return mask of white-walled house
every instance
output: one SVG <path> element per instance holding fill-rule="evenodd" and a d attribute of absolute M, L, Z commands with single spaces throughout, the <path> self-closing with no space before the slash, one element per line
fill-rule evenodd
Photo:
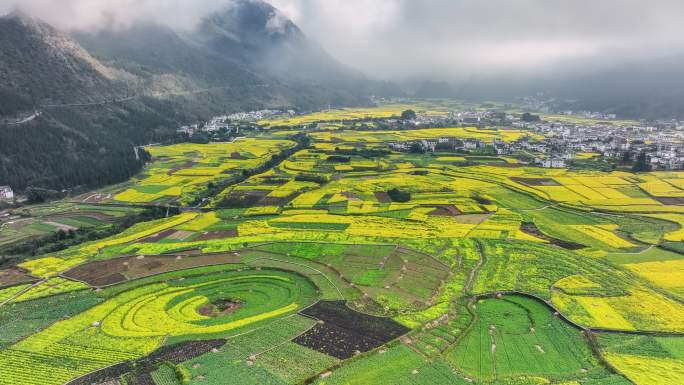
<path fill-rule="evenodd" d="M 565 161 L 562 159 L 556 158 L 552 158 L 550 159 L 546 159 L 542 161 L 542 167 L 547 168 L 564 168 L 565 166 Z"/>
<path fill-rule="evenodd" d="M 14 199 L 14 194 L 12 189 L 8 186 L 0 186 L 0 201 L 4 200 L 6 201 L 10 201 Z"/>

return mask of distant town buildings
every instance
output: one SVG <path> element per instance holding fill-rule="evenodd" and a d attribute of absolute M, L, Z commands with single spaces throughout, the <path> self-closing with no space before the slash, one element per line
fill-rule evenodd
<path fill-rule="evenodd" d="M 182 126 L 175 131 L 192 136 L 199 132 L 213 133 L 221 131 L 230 134 L 238 135 L 240 131 L 240 127 L 258 122 L 273 116 L 287 114 L 291 116 L 295 115 L 295 111 L 289 110 L 285 112 L 278 110 L 267 110 L 262 110 L 246 112 L 240 112 L 228 115 L 217 116 L 212 118 L 207 122 L 196 123 L 196 124 Z"/>
<path fill-rule="evenodd" d="M 637 154 L 644 153 L 653 169 L 670 170 L 684 168 L 684 128 L 682 122 L 667 122 L 642 123 L 630 125 L 619 125 L 608 122 L 603 122 L 591 124 L 581 124 L 561 122 L 542 122 L 527 127 L 544 136 L 544 140 L 527 145 L 527 149 L 546 154 L 564 160 L 574 159 L 576 153 L 595 153 L 606 158 L 613 158 L 634 159 Z M 557 167 L 551 165 L 543 167 Z"/>
<path fill-rule="evenodd" d="M 527 135 L 514 142 L 498 140 L 488 143 L 472 138 L 459 139 L 447 137 L 438 138 L 434 140 L 419 140 L 387 143 L 392 150 L 408 152 L 456 151 L 470 153 L 492 152 L 498 155 L 511 155 L 520 154 L 529 158 L 529 162 L 545 168 L 566 168 L 581 155 L 587 160 L 587 153 L 624 162 L 634 161 L 638 154 L 644 153 L 652 169 L 663 170 L 684 169 L 684 122 L 672 121 L 636 122 L 629 124 L 622 122 L 610 122 L 616 117 L 610 114 L 585 113 L 581 116 L 592 117 L 591 121 L 584 122 L 580 120 L 574 123 L 572 119 L 551 119 L 532 122 L 523 120 L 520 115 L 505 114 L 495 111 L 468 111 L 433 117 L 418 116 L 412 123 L 417 127 L 422 126 L 428 123 L 443 127 L 449 127 L 452 123 L 462 126 L 479 125 L 483 127 L 516 128 L 540 134 L 543 139 L 534 140 Z"/>
<path fill-rule="evenodd" d="M 10 186 L 0 186 L 0 201 L 12 201 L 14 198 L 14 193 Z"/>
<path fill-rule="evenodd" d="M 548 102 L 529 97 L 522 106 L 522 110 L 536 111 L 533 113 L 512 113 L 512 105 L 492 106 L 484 108 L 419 113 L 411 120 L 385 119 L 384 124 L 391 129 L 400 129 L 430 127 L 470 127 L 526 130 L 540 135 L 543 139 L 533 139 L 530 135 L 513 142 L 498 140 L 488 143 L 472 138 L 443 137 L 429 140 L 417 140 L 387 143 L 390 148 L 397 151 L 414 152 L 453 151 L 469 153 L 505 155 L 521 155 L 523 162 L 549 168 L 563 168 L 572 164 L 581 153 L 585 160 L 588 153 L 625 162 L 633 161 L 637 154 L 644 153 L 652 168 L 664 170 L 684 169 L 684 122 L 672 120 L 631 122 L 617 121 L 616 114 L 585 111 L 559 111 L 549 107 Z M 208 121 L 180 127 L 177 131 L 191 136 L 201 131 L 215 137 L 235 136 L 250 129 L 261 129 L 258 122 L 276 116 L 294 116 L 296 111 L 266 110 L 242 112 L 214 117 Z M 392 100 L 387 102 L 399 103 L 403 100 Z M 320 123 L 316 129 L 324 129 Z"/>

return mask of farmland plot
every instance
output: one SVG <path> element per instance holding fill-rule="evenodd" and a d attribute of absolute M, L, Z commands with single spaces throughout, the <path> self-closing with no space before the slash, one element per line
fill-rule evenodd
<path fill-rule="evenodd" d="M 676 337 L 638 337 L 610 332 L 684 333 L 681 276 L 682 176 L 677 174 L 580 171 L 529 167 L 522 158 L 447 152 L 419 154 L 390 151 L 388 142 L 473 138 L 486 142 L 540 139 L 526 130 L 457 127 L 408 130 L 377 130 L 369 118 L 399 114 L 404 105 L 375 109 L 349 109 L 271 120 L 264 125 L 303 125 L 312 142 L 270 169 L 259 168 L 274 156 L 294 147 L 293 129 L 260 132 L 260 136 L 226 144 L 181 144 L 149 148 L 155 160 L 134 181 L 80 198 L 94 202 L 83 213 L 94 213 L 102 202 L 185 205 L 180 214 L 138 224 L 121 233 L 27 260 L 0 275 L 0 298 L 8 303 L 0 309 L 0 370 L 0 384 L 60 384 L 84 374 L 116 380 L 122 375 L 131 383 L 184 384 L 347 384 L 612 385 L 677 383 L 682 359 Z M 75 226 L 97 216 L 51 218 L 62 226 Z M 415 107 L 427 111 L 443 111 L 426 103 Z"/>
<path fill-rule="evenodd" d="M 564 381 L 579 380 L 585 377 L 609 376 L 606 370 L 599 365 L 581 331 L 556 318 L 546 306 L 535 300 L 517 296 L 508 296 L 501 299 L 484 299 L 476 302 L 473 306 L 473 312 L 477 316 L 461 341 L 446 357 L 463 374 L 488 381 L 501 381 L 510 378 L 518 378 L 528 376 L 542 377 L 554 381 Z"/>
<path fill-rule="evenodd" d="M 0 366 L 4 368 L 13 367 L 12 376 L 0 378 L 3 384 L 58 384 L 103 367 L 120 362 L 145 356 L 161 345 L 165 338 L 174 341 L 202 338 L 206 339 L 218 334 L 222 335 L 260 325 L 292 313 L 315 300 L 316 292 L 312 284 L 301 276 L 282 272 L 265 270 L 257 272 L 229 272 L 198 276 L 180 280 L 147 284 L 121 293 L 92 308 L 69 319 L 60 321 L 24 340 L 9 346 L 0 359 Z M 30 373 L 34 370 L 30 362 L 40 362 L 43 376 L 37 377 Z"/>

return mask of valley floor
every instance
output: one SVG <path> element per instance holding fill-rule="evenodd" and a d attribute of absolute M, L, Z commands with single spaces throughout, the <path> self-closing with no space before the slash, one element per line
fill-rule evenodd
<path fill-rule="evenodd" d="M 305 131 L 306 138 L 289 129 L 276 129 L 231 143 L 187 144 L 150 148 L 154 161 L 129 182 L 78 197 L 72 202 L 31 208 L 34 217 L 2 222 L 0 243 L 47 230 L 93 225 L 147 206 L 180 208 L 179 213 L 133 225 L 122 232 L 35 257 L 0 272 L 0 384 L 337 384 L 444 384 L 669 385 L 683 382 L 684 372 L 684 206 L 661 198 L 684 197 L 684 172 L 642 174 L 533 168 L 509 156 L 388 151 L 387 142 L 451 137 L 514 141 L 528 134 L 524 130 L 444 128 L 395 131 L 358 130 L 343 124 Z"/>

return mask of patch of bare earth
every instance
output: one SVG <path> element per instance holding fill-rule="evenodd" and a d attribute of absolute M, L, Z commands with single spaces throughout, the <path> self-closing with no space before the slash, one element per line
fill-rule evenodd
<path fill-rule="evenodd" d="M 654 199 L 661 203 L 665 205 L 684 205 L 684 197 L 665 197 L 653 196 Z"/>
<path fill-rule="evenodd" d="M 228 300 L 221 300 L 206 304 L 197 309 L 198 313 L 201 315 L 209 317 L 216 317 L 225 316 L 233 313 L 237 311 L 242 305 L 242 303 L 238 301 Z"/>
<path fill-rule="evenodd" d="M 155 243 L 167 237 L 177 231 L 172 229 L 168 229 L 152 235 L 138 240 L 138 242 L 151 243 Z"/>
<path fill-rule="evenodd" d="M 29 275 L 27 271 L 17 267 L 11 267 L 7 269 L 0 270 L 0 287 L 6 287 L 24 283 L 36 282 L 38 279 Z"/>
<path fill-rule="evenodd" d="M 233 238 L 238 236 L 238 232 L 236 228 L 232 230 L 216 231 L 210 232 L 206 232 L 202 234 L 194 240 L 200 241 L 211 240 L 229 238 Z"/>
<path fill-rule="evenodd" d="M 102 261 L 96 261 L 75 267 L 62 275 L 66 277 L 85 282 L 92 286 L 99 287 L 115 284 L 131 279 L 136 279 L 171 271 L 183 270 L 195 267 L 224 264 L 239 263 L 241 258 L 238 253 L 224 253 L 202 254 L 195 255 L 178 253 L 171 255 L 147 256 L 131 256 Z"/>
<path fill-rule="evenodd" d="M 491 216 L 491 214 L 467 214 L 465 215 L 461 215 L 454 217 L 454 218 L 457 223 L 464 224 L 480 224 Z"/>
<path fill-rule="evenodd" d="M 294 193 L 284 197 L 275 197 L 265 196 L 262 200 L 258 202 L 257 206 L 284 206 L 295 198 L 300 194 L 298 193 Z"/>
<path fill-rule="evenodd" d="M 170 169 L 167 171 L 167 175 L 171 176 L 172 175 L 176 172 L 185 169 L 192 168 L 196 163 L 193 161 L 189 161 L 187 162 L 182 164 L 174 167 Z"/>
<path fill-rule="evenodd" d="M 385 192 L 374 192 L 375 198 L 381 203 L 391 203 L 391 199 L 387 193 Z"/>
<path fill-rule="evenodd" d="M 429 216 L 450 216 L 454 217 L 460 215 L 461 215 L 461 213 L 457 208 L 452 205 L 437 205 L 434 210 L 428 213 Z"/>
<path fill-rule="evenodd" d="M 176 231 L 166 237 L 167 239 L 181 241 L 189 237 L 195 233 L 191 231 L 180 230 Z"/>
<path fill-rule="evenodd" d="M 348 200 L 353 201 L 361 201 L 361 200 L 356 194 L 349 192 L 343 192 L 340 194 L 348 199 Z"/>

